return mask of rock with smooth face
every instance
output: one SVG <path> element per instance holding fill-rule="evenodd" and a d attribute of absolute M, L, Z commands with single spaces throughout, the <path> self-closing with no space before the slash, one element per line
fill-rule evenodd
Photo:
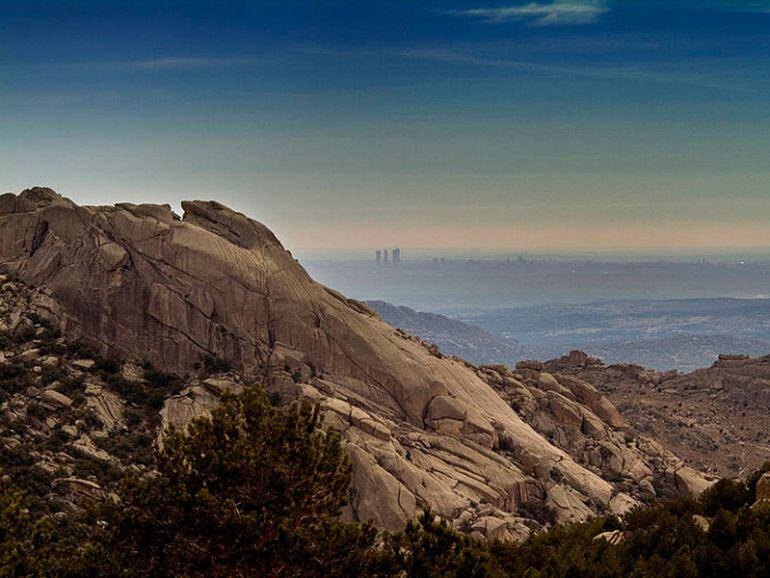
<path fill-rule="evenodd" d="M 336 412 L 335 425 L 342 429 L 354 466 L 353 482 L 358 495 L 348 514 L 359 519 L 371 518 L 382 527 L 397 529 L 428 504 L 451 520 L 468 510 L 478 520 L 484 508 L 493 508 L 514 529 L 516 512 L 524 501 L 544 498 L 562 520 L 577 520 L 608 510 L 614 491 L 612 484 L 536 432 L 470 365 L 435 355 L 418 341 L 398 332 L 363 306 L 315 282 L 265 226 L 214 201 L 185 201 L 181 220 L 165 205 L 78 206 L 47 188 L 0 196 L 0 264 L 29 285 L 42 289 L 36 307 L 70 338 L 80 339 L 103 353 L 138 363 L 149 360 L 158 370 L 180 374 L 192 371 L 209 355 L 226 361 L 248 381 L 274 373 L 284 395 L 307 395 L 331 408 L 341 401 L 349 411 Z M 217 400 L 212 387 L 194 386 L 167 400 L 162 413 L 164 424 L 183 428 L 191 419 L 208 413 Z M 588 399 L 543 372 L 539 384 L 548 393 L 562 394 L 572 405 Z M 562 402 L 562 416 L 576 423 L 583 410 Z M 543 364 L 529 361 L 520 371 L 539 375 Z M 295 391 L 286 380 L 300 380 Z"/>

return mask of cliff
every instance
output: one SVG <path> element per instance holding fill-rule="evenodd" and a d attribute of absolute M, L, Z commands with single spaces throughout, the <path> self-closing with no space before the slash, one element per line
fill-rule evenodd
<path fill-rule="evenodd" d="M 184 201 L 181 219 L 166 206 L 150 205 L 80 206 L 48 189 L 36 188 L 0 197 L 0 265 L 35 291 L 30 309 L 56 326 L 67 339 L 83 341 L 103 353 L 186 377 L 186 389 L 167 398 L 162 413 L 166 424 L 182 426 L 217 400 L 198 380 L 201 365 L 213 358 L 232 370 L 219 376 L 221 389 L 243 381 L 263 381 L 278 404 L 306 397 L 324 405 L 327 426 L 342 430 L 353 465 L 356 496 L 347 515 L 374 521 L 383 528 L 398 529 L 427 503 L 459 527 L 492 538 L 518 538 L 551 518 L 564 521 L 582 519 L 600 512 L 621 512 L 655 494 L 655 486 L 679 491 L 700 491 L 708 483 L 674 456 L 628 427 L 607 400 L 586 382 L 570 381 L 564 384 L 538 368 L 509 375 L 448 358 L 382 321 L 367 307 L 313 281 L 267 227 L 214 201 Z M 609 470 L 600 452 L 620 455 Z M 591 438 L 579 449 L 568 437 Z M 546 438 L 547 420 L 552 420 L 555 433 Z"/>

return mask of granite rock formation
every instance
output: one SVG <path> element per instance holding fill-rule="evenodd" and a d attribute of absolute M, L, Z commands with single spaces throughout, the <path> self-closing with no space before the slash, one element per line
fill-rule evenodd
<path fill-rule="evenodd" d="M 578 359 L 566 357 L 548 362 L 546 366 L 548 371 L 591 383 L 608 398 L 637 430 L 656 440 L 675 453 L 695 469 L 720 477 L 745 476 L 770 459 L 770 411 L 770 356 L 720 355 L 712 366 L 685 373 L 674 371 L 661 372 L 630 364 L 580 363 Z"/>
<path fill-rule="evenodd" d="M 59 328 L 67 339 L 82 341 L 106 355 L 153 366 L 165 372 L 187 376 L 186 387 L 168 398 L 161 412 L 164 422 L 182 426 L 214 405 L 219 392 L 256 380 L 264 381 L 276 402 L 287 403 L 303 397 L 318 401 L 325 409 L 326 425 L 342 431 L 354 466 L 354 485 L 357 495 L 346 515 L 375 521 L 381 528 L 398 529 L 427 503 L 462 529 L 490 539 L 517 539 L 544 523 L 583 519 L 600 512 L 623 512 L 662 486 L 674 491 L 700 491 L 708 482 L 652 440 L 639 435 L 623 421 L 611 403 L 583 380 L 551 375 L 535 364 L 524 364 L 515 372 L 476 367 L 441 353 L 383 322 L 371 309 L 313 281 L 266 227 L 214 201 L 184 201 L 182 218 L 160 205 L 79 206 L 48 189 L 37 188 L 0 197 L 0 265 L 36 292 L 29 308 Z M 196 372 L 212 358 L 233 370 L 203 382 Z M 101 409 L 105 422 L 121 420 L 117 406 L 98 394 L 91 402 Z"/>

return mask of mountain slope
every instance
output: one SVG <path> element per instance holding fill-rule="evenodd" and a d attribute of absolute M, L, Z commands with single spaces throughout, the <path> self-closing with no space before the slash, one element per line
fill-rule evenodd
<path fill-rule="evenodd" d="M 478 364 L 490 364 L 501 363 L 513 366 L 517 361 L 530 357 L 531 353 L 514 340 L 493 335 L 476 326 L 435 313 L 419 312 L 407 307 L 393 305 L 383 301 L 368 301 L 367 305 L 371 307 L 388 323 L 437 346 L 445 354 L 459 357 Z"/>
<path fill-rule="evenodd" d="M 655 476 L 674 489 L 699 491 L 707 483 L 670 454 L 636 452 L 650 472 L 634 477 L 631 463 L 621 463 L 612 483 L 603 477 L 601 464 L 590 464 L 590 456 L 577 459 L 566 443 L 552 443 L 522 418 L 511 403 L 470 364 L 442 357 L 379 319 L 369 308 L 315 282 L 266 227 L 213 201 L 184 201 L 185 216 L 178 218 L 167 206 L 122 204 L 111 207 L 81 207 L 45 188 L 0 196 L 0 265 L 37 290 L 31 308 L 61 329 L 66 338 L 83 340 L 104 353 L 138 362 L 145 361 L 166 372 L 184 375 L 215 357 L 246 380 L 264 380 L 277 402 L 286 402 L 306 396 L 325 406 L 327 425 L 342 430 L 354 465 L 354 485 L 358 495 L 347 514 L 398 529 L 426 503 L 464 529 L 474 529 L 489 537 L 512 537 L 526 535 L 533 522 L 527 512 L 540 503 L 562 520 L 581 519 L 598 512 L 622 511 L 650 492 L 641 481 Z M 551 389 L 570 401 L 578 432 L 594 421 L 580 409 L 586 399 L 603 406 L 590 386 L 576 385 L 583 398 L 560 388 L 546 373 L 530 377 L 549 398 L 540 410 L 559 422 L 566 411 Z M 210 391 L 188 382 L 185 390 L 167 400 L 162 412 L 165 422 L 181 426 L 216 402 Z M 633 445 L 636 436 L 630 431 L 606 443 Z M 611 432 L 626 426 L 604 422 L 591 411 Z M 500 382 L 518 390 L 521 381 Z M 602 427 L 590 430 L 599 439 Z"/>

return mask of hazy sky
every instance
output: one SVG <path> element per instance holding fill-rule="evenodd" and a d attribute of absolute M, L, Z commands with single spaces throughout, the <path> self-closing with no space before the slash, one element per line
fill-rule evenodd
<path fill-rule="evenodd" d="M 770 246 L 770 0 L 521 1 L 359 0 L 342 1 L 0 0 L 0 190 L 16 192 L 31 185 L 47 185 L 81 203 L 169 202 L 175 205 L 183 198 L 215 198 L 269 225 L 291 249 L 321 249 L 401 245 L 407 247 L 586 249 Z"/>

